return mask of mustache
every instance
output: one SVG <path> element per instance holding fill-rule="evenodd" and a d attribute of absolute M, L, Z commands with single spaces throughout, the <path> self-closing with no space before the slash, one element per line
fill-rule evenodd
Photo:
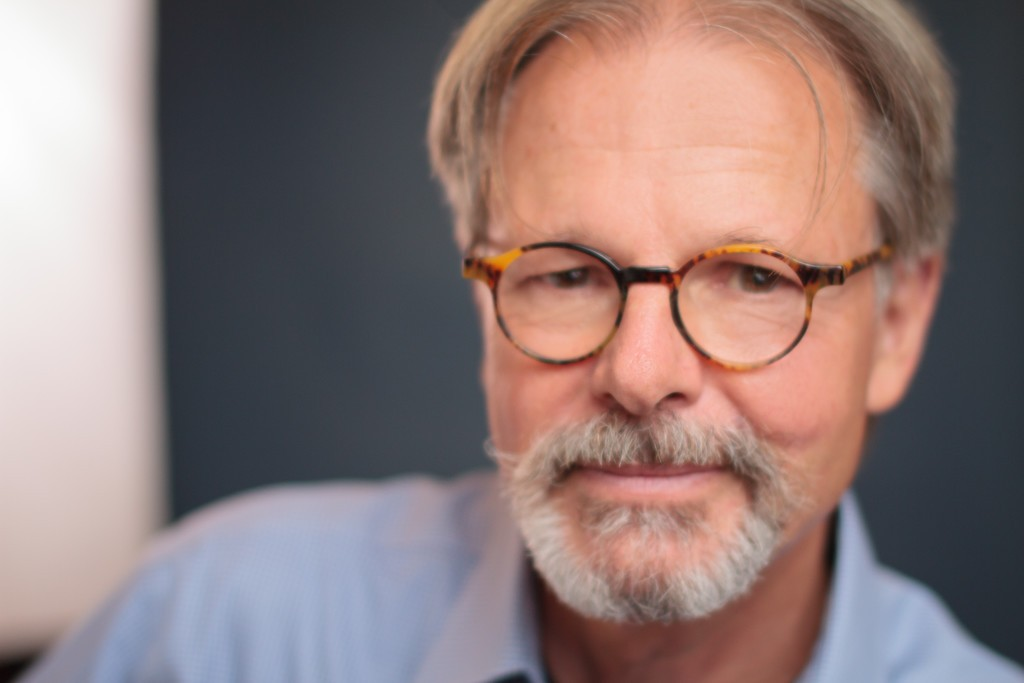
<path fill-rule="evenodd" d="M 755 485 L 780 480 L 779 459 L 771 446 L 744 423 L 726 426 L 701 425 L 669 413 L 659 413 L 642 419 L 615 412 L 608 412 L 584 422 L 555 429 L 543 436 L 523 455 L 514 455 L 501 452 L 489 442 L 487 451 L 499 464 L 513 468 L 518 478 L 539 479 L 555 485 L 569 475 L 573 469 L 589 466 L 668 465 L 726 468 Z"/>

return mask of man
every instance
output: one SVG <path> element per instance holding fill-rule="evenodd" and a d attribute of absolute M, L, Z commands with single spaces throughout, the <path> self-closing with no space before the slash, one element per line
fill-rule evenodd
<path fill-rule="evenodd" d="M 875 565 L 854 501 L 846 497 L 871 419 L 898 403 L 914 374 L 939 288 L 952 212 L 951 86 L 935 46 L 916 20 L 892 0 L 530 0 L 502 0 L 482 6 L 453 47 L 436 86 L 429 136 L 434 163 L 453 206 L 466 277 L 474 279 L 484 341 L 483 377 L 497 474 L 438 484 L 422 480 L 265 493 L 204 513 L 167 538 L 128 587 L 27 680 L 165 681 L 1023 681 L 1020 669 L 970 640 L 928 591 Z"/>

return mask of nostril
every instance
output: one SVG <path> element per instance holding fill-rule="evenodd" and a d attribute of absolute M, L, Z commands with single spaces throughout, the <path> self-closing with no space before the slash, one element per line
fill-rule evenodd
<path fill-rule="evenodd" d="M 689 396 L 681 392 L 671 392 L 663 397 L 656 407 L 659 409 L 669 409 L 674 406 L 679 407 L 691 404 L 693 401 L 694 396 Z"/>

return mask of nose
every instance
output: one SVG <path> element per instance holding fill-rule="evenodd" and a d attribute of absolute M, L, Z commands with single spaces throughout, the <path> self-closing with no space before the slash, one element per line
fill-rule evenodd
<path fill-rule="evenodd" d="M 648 415 L 673 403 L 686 405 L 695 401 L 703 388 L 705 366 L 697 353 L 686 342 L 673 322 L 669 301 L 669 288 L 663 284 L 634 283 L 630 288 L 620 326 L 612 340 L 596 358 L 591 381 L 595 396 L 637 416 Z"/>

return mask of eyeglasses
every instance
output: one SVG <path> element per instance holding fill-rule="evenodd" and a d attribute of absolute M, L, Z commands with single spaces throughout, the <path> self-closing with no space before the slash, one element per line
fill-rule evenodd
<path fill-rule="evenodd" d="M 464 258 L 462 277 L 484 281 L 492 291 L 497 322 L 508 339 L 525 354 L 546 364 L 568 364 L 579 362 L 596 355 L 610 342 L 621 322 L 630 285 L 638 282 L 670 285 L 669 302 L 674 323 L 686 341 L 700 354 L 717 365 L 734 370 L 747 370 L 765 366 L 782 358 L 798 344 L 808 328 L 814 296 L 824 286 L 843 285 L 847 278 L 891 256 L 892 248 L 887 244 L 869 253 L 837 265 L 809 263 L 759 244 L 738 244 L 714 248 L 695 257 L 675 271 L 667 267 L 620 267 L 611 257 L 593 248 L 570 242 L 542 242 L 520 247 L 496 256 Z"/>

